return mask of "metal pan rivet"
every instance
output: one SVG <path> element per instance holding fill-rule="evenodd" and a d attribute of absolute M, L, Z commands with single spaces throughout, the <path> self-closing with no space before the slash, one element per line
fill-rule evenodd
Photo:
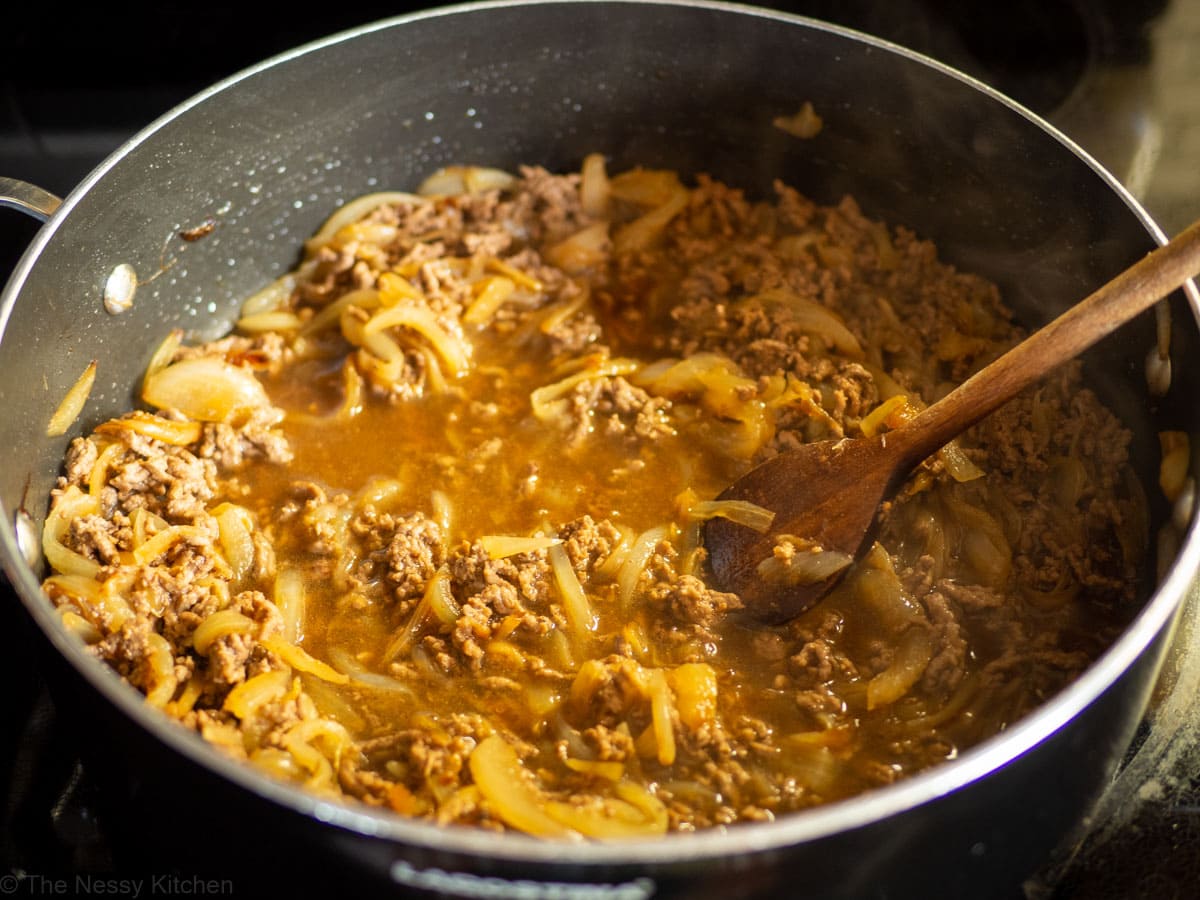
<path fill-rule="evenodd" d="M 30 568 L 35 568 L 41 563 L 40 541 L 37 529 L 31 515 L 22 509 L 15 514 L 15 534 L 17 543 L 23 558 Z"/>
<path fill-rule="evenodd" d="M 134 295 L 137 287 L 137 275 L 133 267 L 128 264 L 123 263 L 117 265 L 109 275 L 104 288 L 104 307 L 111 314 L 116 315 L 127 310 L 132 307 Z"/>

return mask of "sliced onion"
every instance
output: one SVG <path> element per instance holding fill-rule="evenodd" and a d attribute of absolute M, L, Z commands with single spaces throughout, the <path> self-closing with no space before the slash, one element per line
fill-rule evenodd
<path fill-rule="evenodd" d="M 482 548 L 491 560 L 498 560 L 521 554 L 530 553 L 546 550 L 561 543 L 560 538 L 541 535 L 529 536 L 485 535 L 478 538 L 477 542 Z"/>
<path fill-rule="evenodd" d="M 453 521 L 453 508 L 448 495 L 443 491 L 435 489 L 431 493 L 431 506 L 434 519 L 441 530 L 443 536 L 450 536 L 451 528 Z"/>
<path fill-rule="evenodd" d="M 542 293 L 546 287 L 541 281 L 528 273 L 498 258 L 490 257 L 486 263 L 487 270 L 503 275 L 513 281 L 516 285 L 536 294 Z"/>
<path fill-rule="evenodd" d="M 355 686 L 396 694 L 408 699 L 416 699 L 411 687 L 394 678 L 368 670 L 365 666 L 344 648 L 334 647 L 328 651 L 329 657 L 340 671 L 348 675 Z"/>
<path fill-rule="evenodd" d="M 500 169 L 474 166 L 448 166 L 438 170 L 424 180 L 418 188 L 418 194 L 424 197 L 480 193 L 490 190 L 502 190 L 511 186 L 517 180 L 514 176 Z"/>
<path fill-rule="evenodd" d="M 675 704 L 682 722 L 686 727 L 693 731 L 715 723 L 717 713 L 718 693 L 718 684 L 715 670 L 708 663 L 684 663 L 671 670 L 667 677 L 675 696 Z"/>
<path fill-rule="evenodd" d="M 89 645 L 99 642 L 103 636 L 100 630 L 71 607 L 62 605 L 58 610 L 59 616 L 63 626 L 69 632 L 74 634 Z"/>
<path fill-rule="evenodd" d="M 475 296 L 462 315 L 463 322 L 472 325 L 481 325 L 491 320 L 499 309 L 514 292 L 517 287 L 512 280 L 504 276 L 490 276 L 477 283 Z"/>
<path fill-rule="evenodd" d="M 656 526 L 644 532 L 634 541 L 619 570 L 617 576 L 619 598 L 623 608 L 627 608 L 636 588 L 639 579 L 659 543 L 667 538 L 669 526 Z"/>
<path fill-rule="evenodd" d="M 176 525 L 162 530 L 133 550 L 129 556 L 134 565 L 145 565 L 155 560 L 181 541 L 208 543 L 209 534 L 202 527 L 191 525 Z"/>
<path fill-rule="evenodd" d="M 402 371 L 405 364 L 405 353 L 398 342 L 390 335 L 383 331 L 368 332 L 364 323 L 352 314 L 346 313 L 341 320 L 342 332 L 348 341 L 364 348 L 384 363 L 397 366 L 397 372 Z"/>
<path fill-rule="evenodd" d="M 363 733 L 368 729 L 366 721 L 356 708 L 363 701 L 357 691 L 347 691 L 342 689 L 340 685 L 335 685 L 316 677 L 302 677 L 304 693 L 313 700 L 314 705 L 322 717 L 333 720 L 352 732 Z"/>
<path fill-rule="evenodd" d="M 53 413 L 47 425 L 46 435 L 51 437 L 63 435 L 79 416 L 90 394 L 96 376 L 97 362 L 92 360 L 69 390 Z"/>
<path fill-rule="evenodd" d="M 309 719 L 295 723 L 282 735 L 281 742 L 303 768 L 310 773 L 307 784 L 316 787 L 328 786 L 334 780 L 334 767 L 339 761 L 344 748 L 351 742 L 349 735 L 341 725 L 329 719 Z M 323 752 L 313 745 L 318 740 L 328 748 Z"/>
<path fill-rule="evenodd" d="M 260 381 L 251 371 L 212 357 L 197 357 L 173 363 L 148 377 L 143 385 L 143 399 L 148 403 L 161 409 L 177 410 L 190 419 L 206 422 L 226 422 L 249 411 L 266 409 L 270 407 L 270 401 Z"/>
<path fill-rule="evenodd" d="M 851 588 L 859 599 L 873 614 L 878 625 L 890 634 L 900 634 L 913 626 L 924 622 L 925 616 L 921 605 L 910 596 L 896 572 L 888 552 L 880 544 L 874 543 L 852 576 Z M 927 552 L 940 554 L 944 536 L 940 525 L 936 530 L 938 535 L 937 546 L 926 548 Z M 942 520 L 935 516 L 931 521 L 938 524 Z"/>
<path fill-rule="evenodd" d="M 585 307 L 590 299 L 590 290 L 583 286 L 572 298 L 548 308 L 538 326 L 539 330 L 544 334 L 551 334 L 565 322 Z"/>
<path fill-rule="evenodd" d="M 671 691 L 664 672 L 660 668 L 648 672 L 648 686 L 650 694 L 652 722 L 658 762 L 667 767 L 674 763 L 676 755 L 676 746 L 671 715 L 674 705 Z"/>
<path fill-rule="evenodd" d="M 761 562 L 757 567 L 758 574 L 765 580 L 790 585 L 800 585 L 813 584 L 824 581 L 851 565 L 853 561 L 853 556 L 844 552 L 811 547 L 798 546 L 791 554 L 777 553 Z"/>
<path fill-rule="evenodd" d="M 564 547 L 560 541 L 556 541 L 548 550 L 548 557 L 573 637 L 577 645 L 585 638 L 588 633 L 594 632 L 598 624 L 598 619 L 591 607 L 590 602 Z"/>
<path fill-rule="evenodd" d="M 256 748 L 249 756 L 250 761 L 257 767 L 273 777 L 285 781 L 303 781 L 305 773 L 300 764 L 291 752 L 272 746 Z M 214 741 L 206 731 L 204 735 L 206 740 Z"/>
<path fill-rule="evenodd" d="M 579 384 L 591 380 L 607 377 L 629 375 L 637 371 L 641 366 L 635 359 L 615 358 L 600 361 L 551 384 L 535 389 L 531 394 L 531 405 L 535 416 L 542 420 L 553 417 L 551 403 L 563 397 Z"/>
<path fill-rule="evenodd" d="M 780 306 L 791 312 L 795 322 L 801 329 L 818 334 L 841 354 L 856 359 L 862 358 L 864 353 L 858 340 L 836 313 L 819 303 L 801 296 L 792 291 L 780 288 L 766 291 L 745 299 L 743 303 L 758 303 L 764 306 Z"/>
<path fill-rule="evenodd" d="M 108 435 L 118 435 L 125 432 L 138 434 L 174 446 L 187 446 L 199 440 L 202 434 L 202 425 L 197 421 L 170 419 L 140 410 L 136 410 L 118 419 L 113 419 L 103 423 L 95 429 L 96 433 Z"/>
<path fill-rule="evenodd" d="M 604 154 L 591 153 L 584 158 L 581 168 L 580 192 L 581 206 L 585 214 L 594 218 L 602 218 L 607 214 L 610 190 Z"/>
<path fill-rule="evenodd" d="M 219 531 L 219 542 L 232 574 L 232 579 L 236 581 L 241 579 L 253 568 L 255 557 L 255 547 L 253 537 L 254 524 L 251 513 L 245 508 L 228 503 L 224 503 L 213 512 Z"/>
<path fill-rule="evenodd" d="M 593 572 L 593 579 L 615 579 L 619 573 L 635 540 L 636 536 L 627 525 L 617 525 L 619 536 L 617 541 L 606 558 L 597 564 Z"/>
<path fill-rule="evenodd" d="M 432 576 L 426 591 L 430 611 L 439 622 L 448 627 L 453 626 L 461 614 L 461 609 L 451 590 L 451 582 L 448 570 L 443 566 Z"/>
<path fill-rule="evenodd" d="M 620 798 L 640 810 L 645 818 L 650 834 L 665 834 L 667 830 L 669 821 L 667 808 L 645 785 L 629 781 L 623 781 L 616 786 L 616 792 Z"/>
<path fill-rule="evenodd" d="M 288 669 L 278 669 L 259 674 L 235 686 L 225 698 L 222 708 L 244 721 L 251 716 L 263 705 L 283 696 L 289 689 L 292 675 Z"/>
<path fill-rule="evenodd" d="M 637 252 L 649 246 L 675 217 L 685 209 L 689 201 L 689 193 L 681 188 L 662 204 L 623 226 L 614 234 L 612 239 L 614 252 L 621 255 Z"/>
<path fill-rule="evenodd" d="M 289 311 L 272 311 L 252 315 L 244 316 L 237 321 L 236 328 L 243 333 L 286 332 L 299 330 L 304 325 L 296 314 Z"/>
<path fill-rule="evenodd" d="M 606 261 L 609 247 L 608 223 L 601 221 L 589 225 L 550 247 L 544 252 L 547 261 L 570 274 L 574 274 L 602 264 Z"/>
<path fill-rule="evenodd" d="M 405 300 L 412 300 L 418 302 L 425 302 L 426 298 L 422 291 L 406 278 L 395 272 L 383 272 L 377 280 L 377 286 L 380 302 L 385 306 L 393 306 Z"/>
<path fill-rule="evenodd" d="M 156 349 L 152 355 L 143 374 L 144 381 L 171 363 L 183 340 L 184 333 L 182 329 L 172 329 Z"/>
<path fill-rule="evenodd" d="M 647 169 L 638 167 L 621 172 L 608 180 L 608 191 L 611 196 L 623 201 L 646 207 L 659 207 L 668 202 L 684 189 L 677 172 L 667 169 Z"/>
<path fill-rule="evenodd" d="M 529 781 L 529 776 L 511 745 L 499 734 L 492 734 L 481 741 L 472 752 L 468 764 L 474 781 L 493 812 L 508 825 L 520 831 L 539 837 L 573 840 L 581 840 L 581 834 L 549 815 L 545 808 L 546 798 Z"/>
<path fill-rule="evenodd" d="M 88 480 L 88 493 L 95 497 L 99 497 L 107 483 L 110 467 L 123 452 L 125 447 L 118 443 L 113 443 L 101 450 L 89 473 Z M 144 507 L 138 507 L 131 516 L 135 516 L 140 511 L 144 511 Z"/>
<path fill-rule="evenodd" d="M 1188 433 L 1180 431 L 1164 431 L 1159 433 L 1161 460 L 1159 468 L 1159 485 L 1165 497 L 1172 502 L 1182 493 L 1187 481 L 1190 465 L 1190 445 Z"/>
<path fill-rule="evenodd" d="M 70 526 L 70 521 L 79 516 L 94 515 L 100 512 L 99 498 L 80 491 L 78 487 L 71 484 L 56 500 L 43 525 L 42 548 L 46 560 L 53 570 L 65 575 L 76 575 L 91 579 L 97 578 L 101 568 L 99 563 L 65 546 L 61 541 Z"/>
<path fill-rule="evenodd" d="M 788 756 L 788 774 L 805 788 L 818 794 L 824 794 L 832 790 L 844 770 L 842 759 L 826 746 L 797 747 L 793 745 Z"/>
<path fill-rule="evenodd" d="M 641 807 L 618 798 L 595 798 L 582 805 L 552 800 L 545 801 L 545 811 L 550 817 L 584 835 L 599 840 L 629 840 L 660 836 L 666 829 L 659 830 L 659 819 L 666 824 L 665 806 L 662 816 L 647 816 Z"/>
<path fill-rule="evenodd" d="M 900 638 L 893 661 L 889 667 L 872 678 L 867 684 L 867 709 L 871 710 L 888 705 L 903 697 L 922 675 L 932 658 L 933 646 L 927 629 L 918 626 L 911 628 Z"/>
<path fill-rule="evenodd" d="M 673 397 L 688 396 L 699 397 L 705 408 L 719 416 L 745 422 L 757 416 L 755 406 L 762 407 L 761 401 L 757 400 L 757 386 L 755 380 L 745 376 L 738 365 L 728 357 L 716 353 L 704 352 L 695 354 L 681 360 L 668 358 L 658 360 L 639 371 L 632 380 L 640 386 L 658 395 Z"/>
<path fill-rule="evenodd" d="M 470 347 L 462 337 L 450 334 L 438 321 L 430 308 L 411 305 L 398 305 L 378 311 L 364 326 L 364 336 L 369 336 L 386 328 L 401 327 L 415 331 L 427 339 L 453 375 L 457 376 L 466 372 L 469 367 Z"/>
<path fill-rule="evenodd" d="M 460 610 L 450 590 L 450 576 L 446 565 L 436 571 L 427 584 L 421 600 L 413 611 L 409 621 L 400 628 L 384 650 L 383 661 L 388 663 L 407 652 L 423 629 L 426 621 L 431 614 L 447 625 L 452 625 L 460 614 Z"/>
<path fill-rule="evenodd" d="M 261 643 L 266 649 L 274 653 L 295 670 L 313 675 L 325 681 L 341 685 L 349 683 L 350 678 L 324 662 L 315 658 L 301 647 L 280 638 L 266 638 Z"/>
<path fill-rule="evenodd" d="M 118 632 L 134 615 L 125 599 L 107 589 L 105 585 L 90 577 L 80 575 L 60 574 L 46 579 L 42 587 L 52 599 L 61 594 L 68 595 L 78 607 L 89 623 L 103 633 L 109 634 Z"/>
<path fill-rule="evenodd" d="M 174 673 L 174 654 L 170 643 L 160 634 L 152 632 L 146 636 L 147 650 L 145 661 L 150 677 L 150 684 L 146 692 L 147 703 L 157 708 L 163 708 L 172 698 L 178 686 L 178 681 Z"/>
<path fill-rule="evenodd" d="M 252 634 L 259 629 L 257 623 L 238 611 L 231 609 L 222 609 L 208 616 L 197 626 L 192 635 L 192 646 L 199 655 L 206 655 L 215 641 L 230 634 Z"/>
<path fill-rule="evenodd" d="M 905 394 L 896 394 L 882 401 L 866 416 L 860 421 L 859 426 L 863 434 L 870 437 L 879 433 L 885 428 L 894 428 L 906 418 L 911 416 L 909 400 Z"/>
<path fill-rule="evenodd" d="M 740 500 L 713 500 L 695 502 L 688 510 L 688 518 L 706 520 L 716 517 L 721 517 L 750 528 L 760 533 L 766 533 L 774 520 L 776 514 L 772 511 L 756 504 Z"/>
<path fill-rule="evenodd" d="M 941 448 L 937 454 L 953 478 L 960 483 L 970 481 L 981 477 L 985 474 L 963 451 L 957 440 L 953 440 Z"/>
<path fill-rule="evenodd" d="M 286 308 L 291 295 L 296 285 L 296 279 L 294 273 L 289 273 L 276 279 L 244 301 L 241 308 L 241 314 L 243 318 L 252 317 L 262 314 L 276 312 Z"/>
<path fill-rule="evenodd" d="M 336 300 L 324 307 L 305 324 L 301 331 L 302 336 L 310 335 L 341 321 L 343 314 L 353 307 L 366 311 L 378 308 L 382 303 L 380 291 L 372 289 L 359 289 L 344 294 Z"/>
<path fill-rule="evenodd" d="M 276 574 L 273 596 L 273 600 L 283 619 L 284 626 L 283 637 L 290 642 L 297 643 L 303 638 L 304 623 L 307 603 L 303 575 L 297 569 L 285 568 Z"/>
<path fill-rule="evenodd" d="M 772 121 L 773 126 L 795 137 L 802 139 L 810 139 L 814 137 L 820 132 L 823 125 L 822 119 L 815 111 L 811 101 L 805 101 L 796 113 L 786 116 L 777 116 Z"/>
<path fill-rule="evenodd" d="M 203 691 L 203 684 L 200 678 L 191 676 L 186 683 L 178 698 L 171 700 L 164 708 L 173 718 L 181 718 L 191 712 Z"/>
<path fill-rule="evenodd" d="M 407 192 L 378 192 L 358 197 L 342 206 L 328 218 L 317 233 L 305 243 L 306 252 L 310 254 L 329 243 L 337 232 L 346 225 L 357 221 L 383 205 L 417 202 L 421 202 L 421 198 Z"/>

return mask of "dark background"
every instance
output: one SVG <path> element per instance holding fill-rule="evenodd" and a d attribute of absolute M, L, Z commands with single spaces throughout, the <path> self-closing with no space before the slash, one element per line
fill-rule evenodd
<path fill-rule="evenodd" d="M 0 63 L 0 172 L 40 182 L 47 189 L 64 192 L 125 138 L 197 91 L 256 62 L 314 39 L 394 15 L 439 4 L 413 2 L 385 4 L 325 4 L 286 8 L 250 3 L 159 4 L 118 7 L 102 4 L 66 9 L 56 4 L 20 3 L 6 9 Z M 863 30 L 929 54 L 977 76 L 1041 113 L 1049 113 L 1073 86 L 1090 54 L 1133 59 L 1146 56 L 1146 28 L 1167 4 L 1167 0 L 1010 0 L 1001 4 L 966 0 L 765 0 L 760 4 Z"/>
<path fill-rule="evenodd" d="M 388 4 L 317 4 L 305 8 L 252 3 L 154 4 L 64 6 L 45 2 L 9 3 L 0 32 L 0 175 L 21 179 L 63 196 L 127 138 L 198 91 L 253 64 L 307 42 L 391 16 L 441 5 L 420 1 Z M 1000 3 L 965 0 L 764 0 L 759 4 L 865 31 L 928 54 L 968 72 L 1046 116 L 1059 107 L 1097 56 L 1110 63 L 1147 59 L 1148 29 L 1170 0 L 1010 0 Z M 6 215 L 0 219 L 0 272 L 9 272 L 37 226 Z"/>

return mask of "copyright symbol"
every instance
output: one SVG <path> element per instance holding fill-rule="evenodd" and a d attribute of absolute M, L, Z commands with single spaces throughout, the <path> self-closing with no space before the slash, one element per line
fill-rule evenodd
<path fill-rule="evenodd" d="M 19 889 L 21 879 L 14 875 L 11 874 L 0 877 L 0 893 L 7 894 L 13 894 Z"/>

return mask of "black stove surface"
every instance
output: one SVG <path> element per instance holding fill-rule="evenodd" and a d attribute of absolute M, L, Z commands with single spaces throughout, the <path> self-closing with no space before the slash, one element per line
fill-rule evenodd
<path fill-rule="evenodd" d="M 1200 40 L 1200 0 L 1019 1 L 1003 4 L 941 0 L 794 0 L 765 4 L 867 31 L 937 57 L 996 87 L 1056 123 L 1120 177 L 1171 233 L 1200 213 L 1200 66 L 1187 67 L 1188 50 Z M 62 196 L 138 129 L 214 82 L 272 55 L 335 32 L 430 4 L 390 4 L 325 7 L 287 16 L 251 4 L 157 5 L 120 15 L 101 5 L 63 11 L 47 4 L 7 9 L 0 68 L 0 175 L 26 180 Z M 0 862 L 0 893 L 31 897 L 89 893 L 258 895 L 264 886 L 251 860 L 200 869 L 194 848 L 179 847 L 136 781 L 112 785 L 84 767 L 69 717 L 61 713 L 42 673 L 38 634 L 8 587 L 0 583 L 0 632 L 10 637 L 0 658 Z M 1091 836 L 1068 865 L 1042 873 L 1027 885 L 1025 896 L 1042 900 L 1196 897 L 1200 880 L 1200 755 L 1195 749 L 1200 688 L 1185 647 L 1173 662 L 1171 687 L 1144 725 L 1128 758 L 1124 781 L 1103 804 Z M 8 275 L 38 225 L 7 210 L 0 217 L 0 282 Z M 335 875 L 295 863 L 287 872 L 270 871 L 271 894 L 335 890 Z"/>

